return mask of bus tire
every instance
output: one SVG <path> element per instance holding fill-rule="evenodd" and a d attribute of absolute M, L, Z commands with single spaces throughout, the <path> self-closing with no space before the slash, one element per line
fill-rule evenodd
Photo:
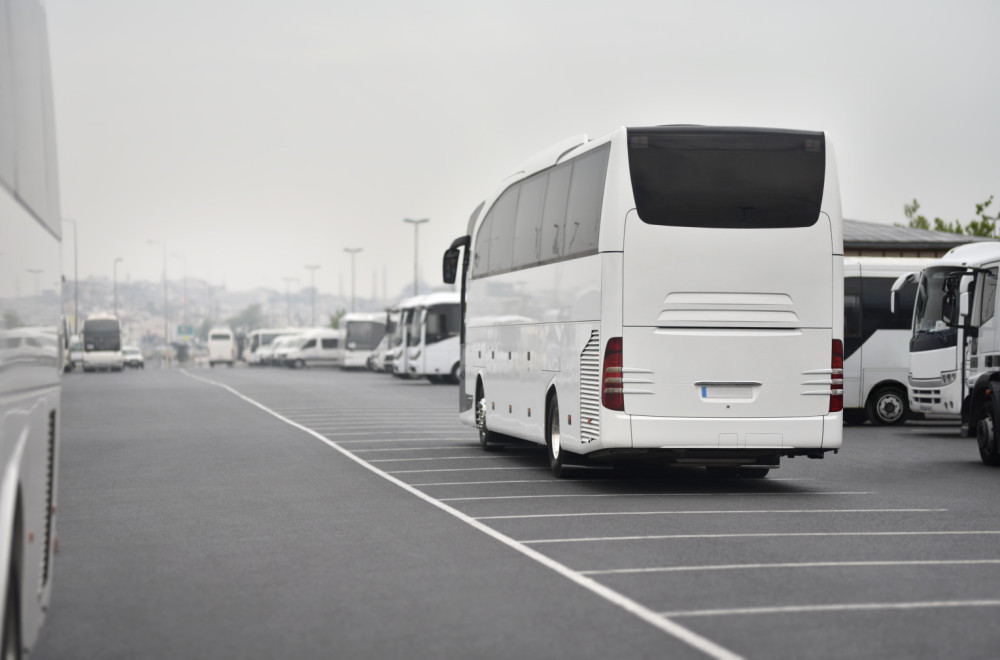
<path fill-rule="evenodd" d="M 888 385 L 877 388 L 868 398 L 867 409 L 868 415 L 873 424 L 880 425 L 899 425 L 905 421 L 909 413 L 906 393 L 896 386 Z"/>
<path fill-rule="evenodd" d="M 293 364 L 293 368 L 298 369 L 300 369 L 305 367 L 305 362 L 301 359 L 297 359 Z M 230 366 L 232 366 L 231 363 Z"/>
<path fill-rule="evenodd" d="M 566 477 L 565 450 L 561 445 L 560 420 L 557 396 L 553 394 L 547 407 L 546 424 L 546 442 L 549 467 L 556 478 Z"/>
<path fill-rule="evenodd" d="M 460 384 L 460 363 L 457 362 L 452 368 L 450 372 L 450 382 L 453 384 Z"/>
<path fill-rule="evenodd" d="M 981 404 L 977 418 L 976 428 L 977 442 L 981 459 L 984 464 L 993 467 L 1000 465 L 1000 450 L 998 450 L 998 433 L 996 407 L 993 394 Z"/>
<path fill-rule="evenodd" d="M 493 451 L 500 448 L 496 433 L 491 431 L 487 428 L 486 413 L 486 405 L 484 392 L 481 383 L 477 389 L 476 414 L 476 420 L 479 433 L 480 446 L 486 451 Z"/>
<path fill-rule="evenodd" d="M 2 642 L 0 642 L 0 657 L 4 660 L 18 660 L 22 657 L 20 604 L 18 579 L 15 571 L 12 557 L 11 565 L 8 572 L 8 579 L 4 610 L 4 618 L 2 632 Z"/>

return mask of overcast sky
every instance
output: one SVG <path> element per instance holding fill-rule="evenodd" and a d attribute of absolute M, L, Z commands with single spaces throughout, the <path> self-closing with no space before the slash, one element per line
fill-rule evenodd
<path fill-rule="evenodd" d="M 310 283 L 305 264 L 320 264 L 315 280 L 321 292 L 349 288 L 350 262 L 343 248 L 364 248 L 357 258 L 358 295 L 370 295 L 374 273 L 381 296 L 383 268 L 391 296 L 413 278 L 413 230 L 402 218 L 430 218 L 419 232 L 422 277 L 439 283 L 441 253 L 464 229 L 471 210 L 527 157 L 573 134 L 601 136 L 621 126 L 684 123 L 781 127 L 825 131 L 838 156 L 844 217 L 882 223 L 903 222 L 902 204 L 916 197 L 929 217 L 972 219 L 975 203 L 1000 192 L 1000 51 L 997 46 L 1000 2 L 696 1 L 635 0 L 510 2 L 374 0 L 47 0 L 59 143 L 63 215 L 79 222 L 79 276 L 110 276 L 117 256 L 120 278 L 159 280 L 163 253 L 148 240 L 166 241 L 171 279 L 182 272 L 239 290 L 259 286 L 284 289 L 284 276 Z M 71 227 L 63 267 L 72 274 Z"/>

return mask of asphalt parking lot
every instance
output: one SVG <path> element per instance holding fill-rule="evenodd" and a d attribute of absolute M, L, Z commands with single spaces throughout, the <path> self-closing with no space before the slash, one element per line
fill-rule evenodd
<path fill-rule="evenodd" d="M 269 369 L 193 370 L 69 376 L 66 380 L 60 492 L 60 543 L 52 610 L 35 657 L 115 657 L 222 656 L 510 657 L 515 655 L 605 657 L 891 658 L 994 657 L 1000 634 L 990 622 L 1000 613 L 1000 520 L 991 505 L 1000 489 L 1000 472 L 980 464 L 975 443 L 944 422 L 926 422 L 897 427 L 846 427 L 844 451 L 823 460 L 793 459 L 761 481 L 713 477 L 700 470 L 585 470 L 559 481 L 549 474 L 543 448 L 519 443 L 489 454 L 479 448 L 475 431 L 456 422 L 456 388 L 362 372 Z"/>

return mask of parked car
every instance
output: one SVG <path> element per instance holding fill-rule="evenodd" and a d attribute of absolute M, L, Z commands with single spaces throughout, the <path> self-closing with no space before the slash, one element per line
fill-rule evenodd
<path fill-rule="evenodd" d="M 139 348 L 133 345 L 127 345 L 122 348 L 123 362 L 123 366 L 126 368 L 131 368 L 144 369 L 144 357 Z"/>

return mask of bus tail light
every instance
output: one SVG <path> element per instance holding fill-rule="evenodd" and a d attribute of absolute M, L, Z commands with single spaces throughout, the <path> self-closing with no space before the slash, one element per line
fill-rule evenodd
<path fill-rule="evenodd" d="M 622 338 L 616 337 L 608 341 L 605 352 L 602 373 L 602 405 L 611 410 L 624 411 L 624 401 L 622 383 Z"/>
<path fill-rule="evenodd" d="M 834 338 L 832 345 L 832 363 L 830 413 L 843 411 L 843 389 L 844 385 L 843 372 L 843 341 Z"/>

